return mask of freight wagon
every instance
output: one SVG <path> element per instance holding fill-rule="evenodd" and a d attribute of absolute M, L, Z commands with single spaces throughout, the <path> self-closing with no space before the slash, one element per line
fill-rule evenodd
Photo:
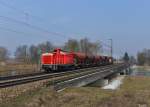
<path fill-rule="evenodd" d="M 48 72 L 53 71 L 63 70 L 68 69 L 72 69 L 88 67 L 104 65 L 113 64 L 113 59 L 112 57 L 104 56 L 92 55 L 88 55 L 84 53 L 78 52 L 67 52 L 60 50 L 62 49 L 56 48 L 58 49 L 54 49 L 54 51 L 50 53 L 45 53 L 41 55 L 41 63 L 42 69 L 43 69 Z"/>

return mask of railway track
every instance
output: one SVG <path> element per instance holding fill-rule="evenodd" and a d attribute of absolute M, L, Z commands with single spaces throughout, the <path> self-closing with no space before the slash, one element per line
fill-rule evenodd
<path fill-rule="evenodd" d="M 60 72 L 54 73 L 52 72 L 47 73 L 45 72 L 39 72 L 26 74 L 11 76 L 2 76 L 0 77 L 0 81 L 14 80 L 16 79 L 23 78 L 28 77 L 26 78 L 36 76 L 46 75 L 49 74 L 47 75 L 51 74 L 50 75 L 53 73 L 54 75 L 60 73 L 60 74 L 64 74 L 65 72 L 65 74 L 73 72 L 78 72 L 80 70 L 87 70 L 92 68 L 96 68 L 97 67 L 93 67 L 89 68 L 85 69 L 86 68 L 74 70 L 70 71 Z"/>
<path fill-rule="evenodd" d="M 5 78 L 2 80 L 0 80 L 0 88 L 4 88 L 13 86 L 27 83 L 37 81 L 48 79 L 51 79 L 49 80 L 51 85 L 57 84 L 57 83 L 71 79 L 79 77 L 85 75 L 96 72 L 99 70 L 99 71 L 103 71 L 107 69 L 112 69 L 110 68 L 120 66 L 123 64 L 117 64 L 115 65 L 111 65 L 99 67 L 95 67 L 82 69 L 74 70 L 65 72 L 53 73 L 47 73 L 49 74 L 45 73 L 37 74 L 33 75 L 35 74 L 28 75 L 16 76 L 9 78 Z"/>
<path fill-rule="evenodd" d="M 32 73 L 22 74 L 18 75 L 20 74 L 12 76 L 0 76 L 0 81 L 8 80 L 13 79 L 21 78 L 26 77 L 39 75 L 46 74 L 45 72 L 35 72 L 37 73 Z"/>
<path fill-rule="evenodd" d="M 54 85 L 58 83 L 62 83 L 66 81 L 69 81 L 73 79 L 82 78 L 80 77 L 85 76 L 97 73 L 100 72 L 98 73 L 102 73 L 109 70 L 112 71 L 112 69 L 118 68 L 118 67 L 122 65 L 122 64 L 118 65 L 113 66 L 115 65 L 112 66 L 108 66 L 103 68 L 92 69 L 94 70 L 89 71 L 89 74 L 88 72 L 84 72 L 79 74 L 79 73 L 76 75 L 71 76 L 68 78 L 60 79 L 59 81 L 59 79 L 55 81 L 54 82 L 53 84 L 51 81 L 51 85 L 54 84 Z"/>
<path fill-rule="evenodd" d="M 8 80 L 13 79 L 15 79 L 27 77 L 36 76 L 46 74 L 48 74 L 47 72 L 43 72 L 39 71 L 35 73 L 22 74 L 22 75 L 6 76 L 0 76 L 0 81 Z M 86 68 L 79 68 L 81 69 L 72 70 L 75 71 L 84 69 Z M 49 74 L 52 73 L 53 73 L 55 72 L 50 72 Z M 57 72 L 59 73 L 63 72 L 62 70 L 61 72 Z M 92 67 L 90 68 L 94 68 L 96 67 Z M 69 71 L 64 71 L 67 72 Z"/>

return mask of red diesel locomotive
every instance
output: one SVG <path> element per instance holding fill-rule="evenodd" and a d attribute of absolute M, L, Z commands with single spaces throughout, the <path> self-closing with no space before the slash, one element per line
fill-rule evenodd
<path fill-rule="evenodd" d="M 49 53 L 45 53 L 41 55 L 41 63 L 42 69 L 43 69 L 48 72 L 52 71 L 56 71 L 66 69 L 71 69 L 87 67 L 95 66 L 106 65 L 113 64 L 113 59 L 112 57 L 104 56 L 100 56 L 96 55 L 98 56 L 86 55 L 85 53 L 75 52 L 67 52 L 63 51 L 60 49 L 55 49 L 53 52 Z"/>

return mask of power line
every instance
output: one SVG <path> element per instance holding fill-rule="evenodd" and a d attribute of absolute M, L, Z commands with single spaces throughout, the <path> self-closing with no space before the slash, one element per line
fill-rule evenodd
<path fill-rule="evenodd" d="M 22 24 L 29 27 L 34 29 L 39 30 L 45 33 L 45 32 L 48 33 L 53 34 L 59 36 L 57 35 L 61 36 L 66 37 L 65 35 L 59 33 L 53 32 L 51 32 L 47 30 L 34 25 L 29 24 L 21 21 L 19 21 L 15 19 L 3 16 L 0 16 L 1 18 L 5 18 L 7 20 L 12 21 L 16 23 Z M 36 19 L 40 20 L 41 21 L 42 20 L 43 22 L 42 18 L 32 15 L 28 13 L 23 10 L 17 8 L 1 0 L 0 0 L 0 4 L 17 12 L 23 14 L 27 17 L 28 17 L 28 16 L 33 18 Z M 104 46 L 109 47 L 107 48 L 111 48 L 111 46 L 101 41 L 101 42 L 103 45 Z"/>
<path fill-rule="evenodd" d="M 24 25 L 25 26 L 29 27 L 36 30 L 46 33 L 48 33 L 54 35 L 65 37 L 66 37 L 66 35 L 55 32 L 51 32 L 38 26 L 33 25 L 25 22 L 21 21 L 8 17 L 4 16 L 0 16 L 0 18 L 4 18 L 2 19 L 13 22 Z M 26 15 L 27 18 L 29 16 L 35 19 L 39 19 L 37 20 L 41 19 L 40 20 L 42 19 L 36 16 L 34 16 L 24 11 L 13 6 L 8 4 L 1 0 L 0 0 L 0 4 L 11 9 L 16 11 L 22 14 Z"/>
<path fill-rule="evenodd" d="M 4 6 L 14 10 L 20 13 L 21 13 L 25 14 L 25 11 L 18 9 L 15 7 L 5 3 L 5 2 L 0 0 L 0 4 Z"/>
<path fill-rule="evenodd" d="M 24 25 L 31 28 L 39 31 L 39 30 L 45 33 L 49 33 L 54 35 L 66 37 L 65 35 L 59 33 L 53 32 L 51 32 L 47 30 L 37 26 L 30 24 L 29 24 L 25 22 L 19 21 L 15 19 L 8 17 L 4 16 L 0 16 L 2 18 L 4 18 L 4 20 L 12 21 L 13 22 Z M 0 0 L 0 4 L 15 11 L 25 15 L 25 16 L 29 16 L 33 18 L 37 19 L 39 19 L 37 20 L 42 19 L 36 16 L 34 16 L 26 12 L 11 5 L 6 3 L 5 2 Z M 101 41 L 101 42 L 103 45 L 104 46 L 109 47 L 107 48 L 111 48 L 111 46 Z"/>
<path fill-rule="evenodd" d="M 51 32 L 38 26 L 33 25 L 22 21 L 16 20 L 16 19 L 5 16 L 0 15 L 0 18 L 5 20 L 8 21 L 9 21 L 19 24 L 29 27 L 38 31 L 39 31 L 53 35 L 62 36 L 60 37 L 65 37 L 67 36 L 59 33 L 53 32 Z M 109 48 L 111 48 L 111 46 L 101 41 L 99 42 L 101 42 L 103 46 L 105 46 Z"/>
<path fill-rule="evenodd" d="M 61 37 L 65 37 L 65 38 L 68 36 L 55 32 L 51 32 L 38 26 L 33 25 L 22 21 L 16 20 L 16 19 L 5 16 L 0 15 L 0 18 L 5 20 L 8 21 L 9 21 L 19 24 L 29 27 L 38 31 L 39 31 L 53 35 L 56 35 Z"/>
<path fill-rule="evenodd" d="M 32 34 L 20 31 L 15 30 L 13 29 L 2 27 L 0 25 L 0 30 L 3 30 L 15 33 L 19 34 L 30 35 L 34 35 Z"/>
<path fill-rule="evenodd" d="M 29 16 L 33 18 L 38 20 L 42 21 L 44 20 L 40 17 L 38 17 L 28 13 L 29 12 L 26 12 L 23 10 L 17 8 L 9 4 L 4 2 L 5 1 L 0 0 L 0 5 L 2 5 L 17 12 L 26 16 Z"/>
<path fill-rule="evenodd" d="M 2 27 L 0 26 L 0 30 L 8 31 L 8 32 L 12 32 L 17 34 L 21 34 L 27 37 L 27 35 L 30 35 L 31 36 L 32 35 L 32 36 L 40 36 L 43 37 L 43 35 L 39 35 L 39 34 L 27 33 L 22 31 L 18 31 L 10 28 Z M 45 36 L 49 37 L 48 35 L 44 35 Z M 51 38 L 51 37 L 50 38 Z"/>

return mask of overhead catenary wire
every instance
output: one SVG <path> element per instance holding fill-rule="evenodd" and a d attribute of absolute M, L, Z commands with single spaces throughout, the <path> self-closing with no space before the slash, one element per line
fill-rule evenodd
<path fill-rule="evenodd" d="M 7 31 L 19 34 L 22 34 L 26 36 L 27 35 L 33 35 L 33 34 L 20 31 L 15 30 L 10 28 L 2 27 L 0 25 L 0 30 L 4 30 Z"/>
<path fill-rule="evenodd" d="M 43 35 L 43 34 L 29 33 L 22 31 L 21 31 L 14 29 L 6 27 L 4 27 L 0 26 L 0 30 L 1 30 L 14 33 L 16 34 L 20 34 L 25 37 L 27 37 L 28 34 L 28 37 L 33 36 L 43 37 Z M 48 38 L 46 39 L 51 39 L 51 36 L 47 35 L 44 35 L 44 36 Z"/>
<path fill-rule="evenodd" d="M 30 24 L 23 21 L 22 21 L 12 18 L 0 15 L 0 18 L 4 18 L 2 19 L 13 22 L 19 24 L 32 28 L 32 29 L 40 31 L 46 33 L 57 36 L 64 37 L 62 38 L 66 37 L 64 38 L 68 37 L 66 35 L 55 32 L 50 32 L 50 31 L 35 25 Z M 15 6 L 9 4 L 1 0 L 0 1 L 0 5 L 2 5 L 17 12 L 21 14 L 24 14 L 26 16 L 31 17 L 35 19 L 41 20 L 41 18 L 28 13 L 29 12 L 25 12 L 25 11 L 15 7 Z M 2 28 L 5 30 L 11 31 L 12 32 L 26 34 L 25 32 L 18 31 L 7 28 Z M 108 48 L 111 48 L 111 46 L 101 41 L 99 41 L 103 44 L 102 45 Z"/>
<path fill-rule="evenodd" d="M 20 24 L 25 26 L 34 29 L 34 30 L 41 31 L 41 32 L 47 33 L 52 35 L 57 35 L 58 36 L 66 37 L 66 35 L 63 34 L 57 33 L 56 32 L 51 32 L 38 26 L 36 26 L 19 20 L 5 16 L 0 15 L 0 19 L 6 20 L 5 21 L 10 21 L 14 23 Z M 111 48 L 111 46 L 103 42 L 103 41 L 100 41 L 100 43 L 102 43 L 102 45 L 108 47 L 108 48 Z M 20 32 L 20 31 L 15 31 L 15 32 Z M 6 28 L 5 30 L 9 28 Z M 14 30 L 11 30 L 11 31 L 14 31 Z M 10 29 L 9 30 L 10 30 Z M 24 32 L 25 33 L 25 32 Z"/>
<path fill-rule="evenodd" d="M 37 20 L 40 21 L 44 22 L 43 18 L 39 17 L 40 16 L 35 16 L 31 14 L 30 14 L 27 12 L 18 8 L 16 8 L 16 7 L 9 4 L 1 0 L 0 1 L 0 5 L 4 6 L 8 8 L 17 12 L 26 16 L 32 17 L 32 18 Z"/>
<path fill-rule="evenodd" d="M 4 18 L 2 19 L 13 22 L 24 25 L 25 26 L 29 27 L 36 30 L 46 33 L 52 34 L 58 36 L 62 36 L 64 39 L 64 37 L 67 38 L 67 36 L 63 34 L 56 32 L 52 32 L 48 30 L 35 25 L 33 25 L 23 21 L 20 21 L 16 19 L 5 16 L 0 16 L 0 18 Z M 37 19 L 41 21 L 45 21 L 41 19 L 43 18 L 38 17 L 28 13 L 23 10 L 17 8 L 1 0 L 0 1 L 0 5 L 2 5 L 13 10 L 17 12 L 25 15 L 26 16 L 31 17 L 35 19 Z"/>
<path fill-rule="evenodd" d="M 5 1 L 0 0 L 0 5 L 2 5 L 9 8 L 14 10 L 20 13 L 25 14 L 25 11 L 18 9 L 15 7 L 4 2 Z"/>
<path fill-rule="evenodd" d="M 45 29 L 39 27 L 25 22 L 19 21 L 15 19 L 3 16 L 0 16 L 1 18 L 5 18 L 10 21 L 14 21 L 16 23 L 22 24 L 31 28 L 42 31 L 43 32 L 50 33 L 55 35 L 59 35 L 65 37 L 63 36 L 67 37 L 64 35 L 59 33 L 53 32 L 51 32 Z M 11 5 L 1 0 L 0 1 L 0 5 L 2 5 L 15 11 L 22 14 L 27 15 L 30 17 L 32 17 L 36 19 L 41 19 L 41 18 L 28 13 L 23 10 L 22 10 Z M 111 48 L 111 46 L 101 41 L 100 41 L 103 45 L 104 46 L 109 47 L 107 48 Z"/>
<path fill-rule="evenodd" d="M 38 26 L 24 22 L 16 19 L 5 16 L 0 15 L 0 18 L 6 21 L 11 21 L 11 22 L 23 25 L 33 29 L 39 31 L 53 35 L 61 37 L 65 38 L 64 37 L 66 38 L 67 36 L 66 35 L 55 32 L 52 32 Z"/>

